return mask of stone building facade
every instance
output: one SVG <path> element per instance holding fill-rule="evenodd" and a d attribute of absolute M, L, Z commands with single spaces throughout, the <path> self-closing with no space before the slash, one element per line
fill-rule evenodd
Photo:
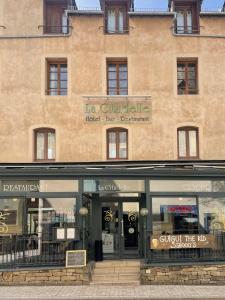
<path fill-rule="evenodd" d="M 16 0 L 1 0 L 0 7 L 0 185 L 0 259 L 1 269 L 32 267 L 64 267 L 66 253 L 70 250 L 86 250 L 88 261 L 98 260 L 139 258 L 144 260 L 143 283 L 156 282 L 163 272 L 167 281 L 173 282 L 173 270 L 163 264 L 178 262 L 183 264 L 193 261 L 205 265 L 207 278 L 214 275 L 208 273 L 207 263 L 224 263 L 225 222 L 225 151 L 223 146 L 225 142 L 224 65 L 225 13 L 223 8 L 219 11 L 203 11 L 201 0 L 170 0 L 166 11 L 137 9 L 133 0 L 101 0 L 98 8 L 81 9 L 74 0 L 20 0 L 19 8 Z M 86 270 L 84 265 L 82 276 L 72 271 L 72 281 L 87 282 Z M 13 282 L 14 275 L 10 273 L 8 281 Z"/>

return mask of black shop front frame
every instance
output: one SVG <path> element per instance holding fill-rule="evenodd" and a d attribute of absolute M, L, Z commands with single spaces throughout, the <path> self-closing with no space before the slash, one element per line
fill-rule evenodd
<path fill-rule="evenodd" d="M 119 164 L 113 163 L 109 166 L 104 164 L 87 164 L 13 165 L 2 165 L 0 169 L 1 182 L 0 203 L 1 216 L 10 213 L 7 226 L 8 232 L 4 232 L 4 225 L 1 223 L 1 260 L 3 254 L 10 254 L 32 250 L 36 261 L 38 256 L 43 264 L 49 266 L 48 257 L 52 250 L 57 259 L 50 263 L 55 265 L 64 264 L 63 257 L 66 250 L 86 248 L 89 260 L 95 260 L 94 245 L 95 241 L 100 239 L 107 242 L 104 249 L 104 259 L 141 258 L 152 263 L 161 262 L 212 261 L 224 261 L 224 208 L 225 196 L 223 162 L 203 162 L 196 167 L 194 162 L 183 163 L 167 162 L 162 163 L 144 162 L 140 164 L 136 162 L 131 167 L 129 163 Z M 6 268 L 34 266 L 35 262 L 30 258 L 23 261 L 13 259 L 10 266 L 1 261 L 1 266 Z M 198 244 L 196 248 L 184 241 L 185 236 L 194 243 L 196 238 L 213 244 L 205 247 L 203 242 Z M 79 214 L 80 208 L 85 206 L 88 210 L 88 214 L 84 217 Z M 140 212 L 142 208 L 147 208 L 147 215 L 142 216 Z M 180 243 L 171 247 L 171 243 L 176 237 Z M 25 251 L 21 247 L 21 240 L 25 240 Z M 45 249 L 45 256 L 40 256 L 40 249 Z M 48 184 L 49 190 L 42 184 L 45 180 Z M 11 248 L 3 245 L 6 239 Z M 116 238 L 112 238 L 112 234 L 116 234 Z"/>

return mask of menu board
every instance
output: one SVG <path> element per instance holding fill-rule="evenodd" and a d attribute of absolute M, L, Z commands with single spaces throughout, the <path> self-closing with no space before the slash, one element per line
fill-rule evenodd
<path fill-rule="evenodd" d="M 66 251 L 66 266 L 67 268 L 72 267 L 82 267 L 86 266 L 86 250 L 74 250 L 70 251 Z"/>

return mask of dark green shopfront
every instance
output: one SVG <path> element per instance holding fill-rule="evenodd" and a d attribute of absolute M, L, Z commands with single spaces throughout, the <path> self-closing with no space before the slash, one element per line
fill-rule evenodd
<path fill-rule="evenodd" d="M 65 266 L 66 252 L 70 250 L 87 250 L 87 261 L 119 259 L 140 259 L 150 265 L 156 263 L 165 264 L 169 263 L 204 262 L 223 262 L 225 258 L 225 161 L 150 161 L 136 162 L 125 162 L 29 164 L 0 164 L 0 269 L 6 270 L 15 268 Z"/>

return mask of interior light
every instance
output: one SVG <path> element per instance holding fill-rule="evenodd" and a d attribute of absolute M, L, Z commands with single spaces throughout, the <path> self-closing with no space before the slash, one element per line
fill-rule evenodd
<path fill-rule="evenodd" d="M 35 202 L 36 199 L 35 198 L 31 198 L 31 202 Z"/>

